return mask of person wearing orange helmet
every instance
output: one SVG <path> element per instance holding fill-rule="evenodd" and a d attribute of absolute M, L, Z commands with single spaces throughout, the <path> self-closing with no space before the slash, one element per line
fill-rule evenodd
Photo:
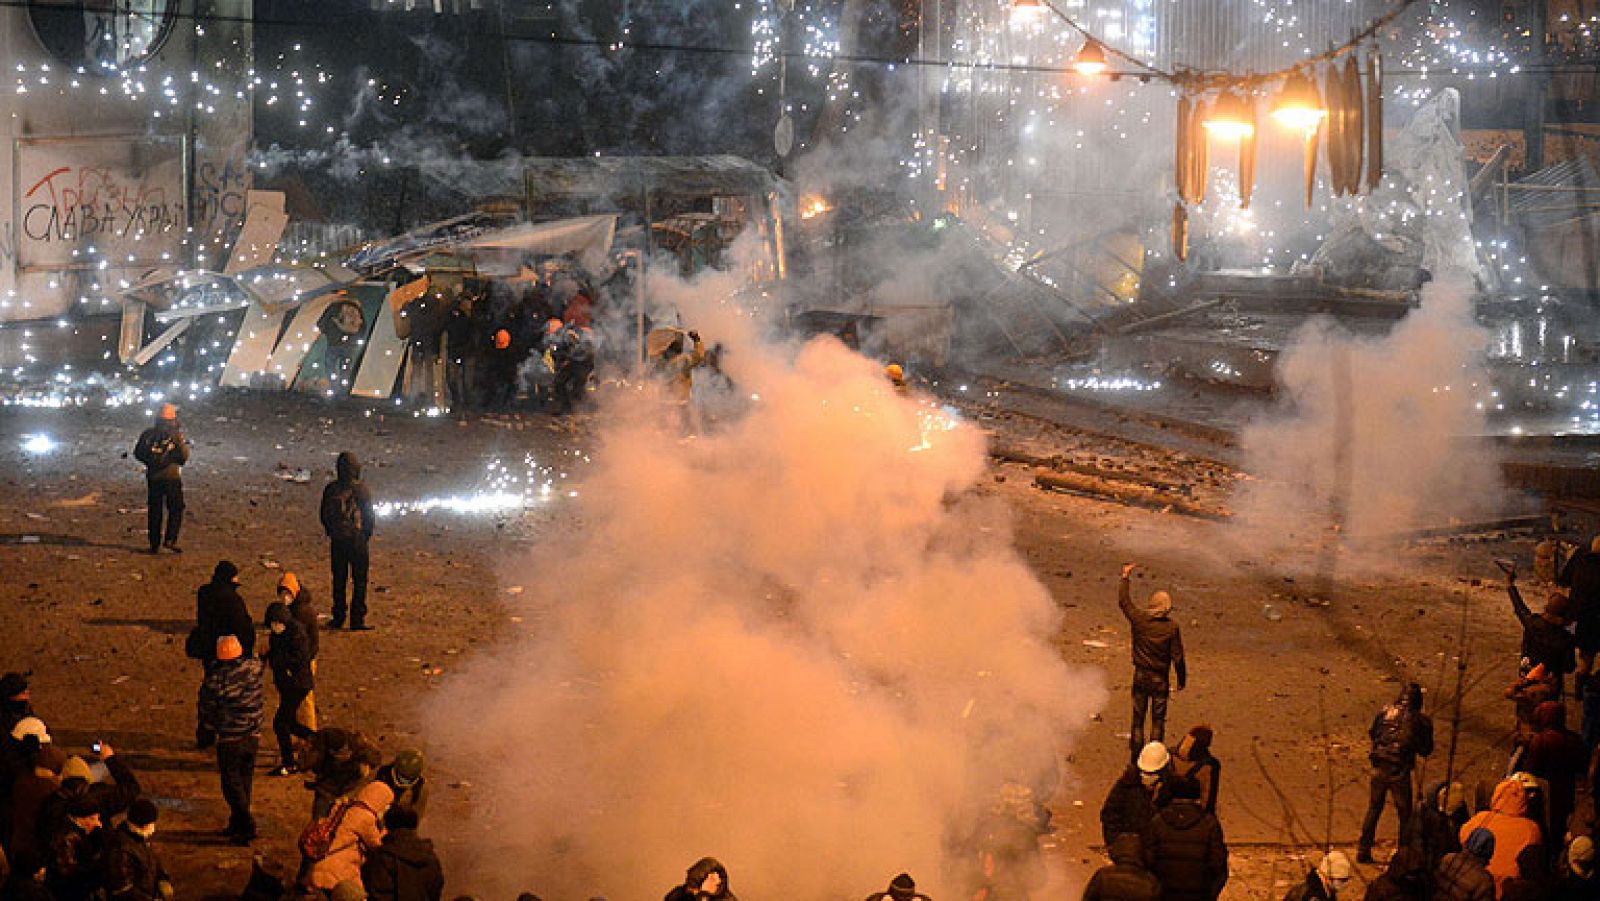
<path fill-rule="evenodd" d="M 140 435 L 133 452 L 134 457 L 146 467 L 147 491 L 147 534 L 150 554 L 157 554 L 163 545 L 174 553 L 181 553 L 178 541 L 185 506 L 182 487 L 181 468 L 189 459 L 189 444 L 178 421 L 176 406 L 165 402 L 159 410 L 157 421 Z M 163 514 L 165 514 L 165 528 L 163 532 Z"/>
<path fill-rule="evenodd" d="M 525 347 L 517 343 L 509 329 L 503 327 L 494 331 L 490 337 L 490 347 L 486 352 L 484 377 L 485 387 L 485 409 L 492 411 L 503 411 L 515 401 L 518 390 L 518 368 L 527 351 Z"/>

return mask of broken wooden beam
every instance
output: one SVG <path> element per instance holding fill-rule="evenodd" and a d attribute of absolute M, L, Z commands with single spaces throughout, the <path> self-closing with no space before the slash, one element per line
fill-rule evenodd
<path fill-rule="evenodd" d="M 1219 521 L 1227 520 L 1232 516 L 1228 510 L 1205 506 L 1183 498 L 1174 497 L 1160 490 L 1134 482 L 1122 482 L 1110 484 L 1103 480 L 1073 472 L 1058 473 L 1040 473 L 1035 475 L 1035 485 L 1041 489 L 1073 494 L 1166 512 L 1171 512 L 1193 517 Z"/>

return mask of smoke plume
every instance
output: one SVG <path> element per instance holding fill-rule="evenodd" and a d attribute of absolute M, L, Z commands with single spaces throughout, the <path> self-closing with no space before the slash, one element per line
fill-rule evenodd
<path fill-rule="evenodd" d="M 464 859 L 450 864 L 498 896 L 528 889 L 555 897 L 650 897 L 666 892 L 701 855 L 715 855 L 729 867 L 732 888 L 751 897 L 825 898 L 865 895 L 905 869 L 938 896 L 945 837 L 1010 780 L 1049 800 L 1064 743 L 1105 697 L 1099 676 L 1066 668 L 1053 644 L 1059 627 L 1052 598 L 1012 549 L 1004 506 L 973 491 L 985 471 L 984 437 L 927 402 L 894 394 L 874 363 L 825 338 L 797 348 L 764 344 L 759 322 L 729 301 L 729 275 L 671 286 L 652 275 L 652 290 L 672 293 L 685 320 L 725 347 L 722 362 L 744 409 L 683 440 L 671 404 L 651 391 L 620 391 L 607 402 L 594 464 L 569 512 L 572 534 L 537 549 L 506 575 L 531 588 L 516 598 L 528 627 L 460 675 L 430 712 L 438 748 L 452 772 L 471 773 L 474 818 Z"/>
<path fill-rule="evenodd" d="M 1240 505 L 1244 520 L 1263 541 L 1302 540 L 1340 524 L 1353 537 L 1371 538 L 1399 531 L 1494 515 L 1503 501 L 1494 452 L 1471 437 L 1483 434 L 1483 420 L 1473 386 L 1488 384 L 1481 367 L 1487 335 L 1471 318 L 1471 282 L 1458 274 L 1432 283 L 1424 290 L 1421 305 L 1383 338 L 1357 338 L 1325 319 L 1307 324 L 1278 362 L 1278 378 L 1289 413 L 1251 425 L 1243 435 L 1247 470 L 1259 478 L 1246 486 Z"/>

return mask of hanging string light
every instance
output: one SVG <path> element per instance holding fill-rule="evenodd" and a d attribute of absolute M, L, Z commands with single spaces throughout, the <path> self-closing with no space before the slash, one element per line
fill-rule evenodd
<path fill-rule="evenodd" d="M 1304 132 L 1314 132 L 1327 116 L 1327 110 L 1323 103 L 1321 95 L 1313 81 L 1304 70 L 1296 69 L 1291 71 L 1272 104 L 1270 114 L 1273 119 L 1284 126 Z"/>
<path fill-rule="evenodd" d="M 1221 94 L 1209 111 L 1203 125 L 1209 134 L 1220 139 L 1237 141 L 1255 134 L 1255 118 L 1253 108 L 1253 102 L 1237 91 L 1228 91 Z"/>
<path fill-rule="evenodd" d="M 1105 72 L 1108 68 L 1108 62 L 1105 49 L 1098 41 L 1092 38 L 1087 38 L 1072 62 L 1072 67 L 1079 74 L 1092 77 Z"/>

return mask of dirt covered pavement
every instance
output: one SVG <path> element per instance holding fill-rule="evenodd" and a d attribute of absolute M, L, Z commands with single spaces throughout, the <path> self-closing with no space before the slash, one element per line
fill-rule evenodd
<path fill-rule="evenodd" d="M 33 670 L 34 704 L 62 746 L 89 759 L 89 744 L 103 738 L 128 760 L 162 810 L 160 845 L 183 897 L 239 891 L 249 874 L 251 851 L 230 846 L 214 833 L 227 821 L 211 756 L 193 746 L 199 666 L 183 656 L 183 639 L 193 622 L 195 592 L 221 558 L 241 568 L 241 593 L 259 621 L 284 569 L 296 572 L 326 614 L 329 595 L 328 549 L 317 520 L 318 500 L 340 449 L 357 453 L 380 505 L 523 492 L 511 479 L 533 478 L 538 501 L 524 511 L 457 513 L 439 509 L 381 517 L 373 543 L 370 598 L 372 633 L 323 632 L 317 703 L 323 724 L 360 727 L 390 753 L 418 742 L 417 702 L 479 645 L 517 626 L 497 604 L 496 561 L 529 553 L 530 542 L 545 528 L 570 528 L 560 502 L 584 463 L 572 453 L 582 440 L 568 426 L 548 420 L 451 422 L 285 398 L 240 394 L 207 398 L 180 411 L 194 453 L 184 473 L 187 509 L 179 554 L 146 555 L 143 469 L 125 455 L 148 420 L 144 409 L 0 409 L 4 501 L 0 505 L 0 569 L 5 575 L 0 668 Z M 278 757 L 269 730 L 264 736 L 255 786 L 262 852 L 289 862 L 311 800 L 300 779 L 266 776 Z M 461 775 L 437 781 L 438 821 L 451 817 Z M 48 435 L 57 447 L 44 454 L 22 449 L 26 435 Z M 277 698 L 268 687 L 268 717 Z"/>
<path fill-rule="evenodd" d="M 372 549 L 371 633 L 324 633 L 316 696 L 324 723 L 362 728 L 389 753 L 420 741 L 419 703 L 480 648 L 525 627 L 500 601 L 523 586 L 499 578 L 509 560 L 539 573 L 538 540 L 583 526 L 563 500 L 581 485 L 592 422 L 561 423 L 542 417 L 454 422 L 283 397 L 220 393 L 181 409 L 194 451 L 185 473 L 186 513 L 181 555 L 145 555 L 143 480 L 127 453 L 149 417 L 146 410 L 0 408 L 0 540 L 2 669 L 32 669 L 35 705 L 60 743 L 85 757 L 96 738 L 112 742 L 163 810 L 158 844 L 184 898 L 238 892 L 248 875 L 251 853 L 214 836 L 226 818 L 210 756 L 194 749 L 194 698 L 200 671 L 181 651 L 194 611 L 194 593 L 220 558 L 239 564 L 244 597 L 259 618 L 283 569 L 294 570 L 327 610 L 327 549 L 316 520 L 317 499 L 340 449 L 360 455 L 377 501 L 413 505 L 380 521 Z M 1054 877 L 1076 887 L 1100 862 L 1097 810 L 1127 753 L 1128 632 L 1115 606 L 1116 572 L 1129 559 L 1144 565 L 1135 589 L 1172 588 L 1190 659 L 1190 687 L 1173 698 L 1169 735 L 1208 721 L 1224 766 L 1220 816 L 1233 848 L 1233 878 L 1224 898 L 1280 898 L 1325 837 L 1352 848 L 1366 797 L 1366 726 L 1406 679 L 1423 683 L 1439 742 L 1424 779 L 1443 773 L 1463 606 L 1467 612 L 1468 684 L 1457 765 L 1470 780 L 1495 778 L 1503 764 L 1512 712 L 1499 693 L 1513 675 L 1517 630 L 1492 560 L 1500 555 L 1531 562 L 1532 538 L 1505 534 L 1395 548 L 1381 565 L 1343 566 L 1329 607 L 1309 606 L 1304 559 L 1262 557 L 1228 525 L 1040 491 L 1028 465 L 1001 462 L 977 488 L 1013 509 L 1016 546 L 1062 608 L 1061 652 L 1070 662 L 1104 667 L 1112 698 L 1100 715 L 1080 726 L 1055 807 L 1057 832 L 1045 840 Z M 266 776 L 277 758 L 266 735 L 255 788 L 261 852 L 288 863 L 311 800 L 298 779 Z M 472 772 L 440 772 L 423 832 L 442 846 L 451 896 L 474 891 L 472 874 L 448 869 L 454 818 L 469 816 Z M 1095 448 L 1093 440 L 1016 429 L 1002 418 L 979 422 L 1001 442 L 1047 455 Z M 416 509 L 429 499 L 522 493 L 535 480 L 527 509 L 467 512 Z M 1379 826 L 1381 860 L 1395 831 L 1392 810 Z M 23 436 L 43 434 L 57 446 L 25 449 Z M 841 886 L 842 898 L 875 888 Z"/>

